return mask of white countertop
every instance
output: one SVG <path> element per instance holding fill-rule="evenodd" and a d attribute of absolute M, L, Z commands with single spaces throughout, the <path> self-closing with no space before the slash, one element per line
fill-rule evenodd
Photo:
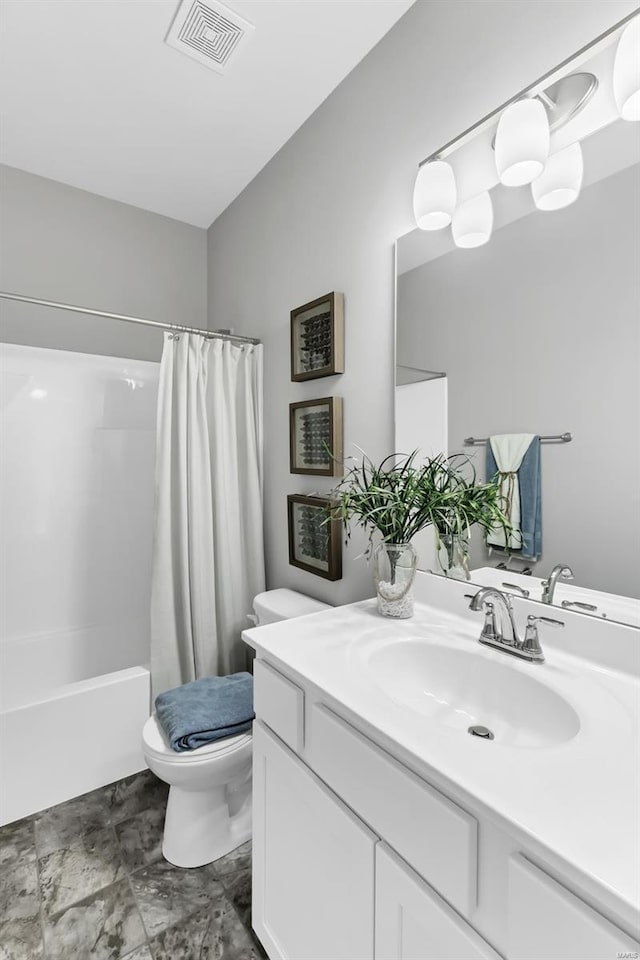
<path fill-rule="evenodd" d="M 374 600 L 334 608 L 329 611 L 245 631 L 243 637 L 262 656 L 316 686 L 352 723 L 441 789 L 522 836 L 597 903 L 601 903 L 633 931 L 640 916 L 640 870 L 638 864 L 640 792 L 640 756 L 638 738 L 640 707 L 640 682 L 629 674 L 565 653 L 540 630 L 547 661 L 541 665 L 527 663 L 477 643 L 483 619 L 479 614 L 454 615 L 443 609 L 416 603 L 414 618 L 393 622 L 378 615 Z M 445 637 L 448 644 L 533 675 L 566 699 L 580 716 L 580 730 L 573 739 L 549 747 L 519 747 L 479 740 L 410 709 L 384 692 L 366 668 L 364 651 L 391 623 L 399 642 L 412 637 Z M 561 633 L 580 632 L 580 615 L 572 616 Z"/>

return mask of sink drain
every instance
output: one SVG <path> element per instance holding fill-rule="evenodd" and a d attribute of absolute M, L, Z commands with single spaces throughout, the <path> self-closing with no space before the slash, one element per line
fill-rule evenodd
<path fill-rule="evenodd" d="M 468 728 L 468 733 L 473 736 L 489 740 L 493 740 L 494 736 L 493 732 L 486 727 L 481 725 L 473 725 Z"/>

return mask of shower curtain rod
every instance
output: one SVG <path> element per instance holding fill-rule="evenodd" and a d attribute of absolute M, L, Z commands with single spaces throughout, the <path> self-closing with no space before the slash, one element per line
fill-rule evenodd
<path fill-rule="evenodd" d="M 36 298 L 0 291 L 0 298 L 56 308 L 89 315 L 150 326 L 175 332 L 192 333 L 201 335 L 208 339 L 221 339 L 235 341 L 240 343 L 261 344 L 259 339 L 187 326 L 101 311 L 64 303 Z"/>

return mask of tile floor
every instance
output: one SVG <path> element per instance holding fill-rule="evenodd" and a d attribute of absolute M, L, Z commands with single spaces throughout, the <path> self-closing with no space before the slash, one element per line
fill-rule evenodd
<path fill-rule="evenodd" d="M 0 829 L 0 960 L 121 960 L 257 960 L 266 956 L 252 932 L 250 922 L 251 860 L 250 842 L 210 865 L 191 870 L 178 869 L 164 860 L 160 851 L 167 787 L 148 770 Z"/>

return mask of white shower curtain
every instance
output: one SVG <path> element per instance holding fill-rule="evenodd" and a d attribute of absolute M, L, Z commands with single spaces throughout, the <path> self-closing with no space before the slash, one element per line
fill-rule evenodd
<path fill-rule="evenodd" d="M 239 634 L 247 625 L 246 615 L 251 611 L 253 596 L 265 588 L 262 504 L 262 347 L 188 334 L 166 334 L 160 371 L 155 501 L 156 505 L 151 612 L 151 665 L 153 697 L 164 690 L 207 675 L 224 675 L 246 669 L 247 655 Z"/>

